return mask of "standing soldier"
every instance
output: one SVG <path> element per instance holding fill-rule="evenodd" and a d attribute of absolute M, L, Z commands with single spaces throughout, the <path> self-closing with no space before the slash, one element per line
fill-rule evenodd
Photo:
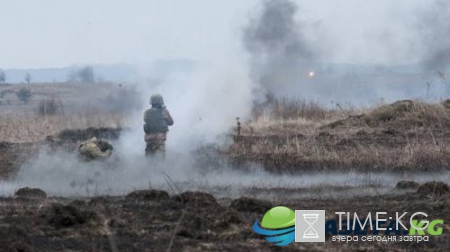
<path fill-rule="evenodd" d="M 153 94 L 150 99 L 151 108 L 145 111 L 144 116 L 144 127 L 146 147 L 145 152 L 147 157 L 154 154 L 161 153 L 163 157 L 165 153 L 165 142 L 167 138 L 168 126 L 172 126 L 174 122 L 169 112 L 166 108 L 164 104 L 163 97 L 159 94 Z"/>

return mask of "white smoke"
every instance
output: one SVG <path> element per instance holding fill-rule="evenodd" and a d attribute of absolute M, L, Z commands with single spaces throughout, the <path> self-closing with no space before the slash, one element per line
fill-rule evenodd
<path fill-rule="evenodd" d="M 214 62 L 201 62 L 192 73 L 178 74 L 167 79 L 158 85 L 144 85 L 140 87 L 142 95 L 141 99 L 145 101 L 146 107 L 150 108 L 149 101 L 151 94 L 158 93 L 163 95 L 165 103 L 175 122 L 169 129 L 167 145 L 169 149 L 179 151 L 192 150 L 206 144 L 216 142 L 218 137 L 231 129 L 236 123 L 235 117 L 245 118 L 251 112 L 253 83 L 248 79 L 248 73 L 242 59 L 237 58 L 229 60 L 219 59 Z M 136 150 L 136 152 L 142 152 L 143 139 L 144 135 L 142 128 L 143 122 L 143 112 L 133 116 L 132 126 L 134 130 L 122 137 L 120 144 Z"/>
<path fill-rule="evenodd" d="M 404 79 L 397 81 L 388 74 L 372 75 L 373 69 L 358 67 L 341 69 L 334 66 L 321 65 L 319 69 L 310 69 L 317 64 L 316 52 L 321 48 L 311 48 L 296 20 L 296 3 L 288 0 L 264 1 L 266 6 L 259 18 L 251 21 L 245 32 L 244 40 L 250 53 L 251 65 L 247 64 L 246 55 L 238 45 L 242 40 L 238 38 L 234 41 L 223 41 L 224 46 L 221 52 L 206 49 L 203 56 L 195 62 L 195 68 L 190 72 L 180 72 L 159 80 L 157 84 L 144 81 L 144 77 L 136 84 L 140 94 L 137 98 L 144 106 L 133 114 L 129 123 L 131 130 L 123 133 L 118 141 L 114 143 L 114 157 L 106 163 L 96 162 L 84 163 L 79 161 L 74 153 L 58 152 L 54 154 L 42 153 L 22 166 L 16 181 L 6 186 L 3 192 L 10 193 L 19 187 L 28 186 L 41 188 L 51 195 L 89 196 L 105 194 L 120 195 L 135 189 L 154 188 L 170 190 L 190 190 L 219 187 L 229 188 L 259 186 L 307 186 L 314 182 L 321 183 L 341 183 L 346 179 L 337 175 L 337 180 L 328 181 L 334 176 L 301 177 L 273 176 L 261 171 L 261 167 L 255 167 L 253 172 L 240 172 L 232 169 L 224 162 L 220 162 L 220 167 L 212 172 L 205 172 L 209 167 L 199 167 L 192 151 L 211 143 L 221 143 L 221 136 L 229 132 L 235 124 L 235 117 L 245 118 L 249 115 L 254 97 L 253 91 L 263 85 L 267 90 L 296 95 L 301 98 L 318 98 L 327 103 L 331 100 L 370 101 L 387 95 L 397 98 L 409 98 L 425 89 L 425 80 L 412 76 L 408 88 L 416 90 L 410 94 L 405 91 Z M 154 93 L 162 94 L 168 109 L 174 118 L 175 124 L 170 129 L 167 145 L 167 161 L 160 163 L 144 157 L 143 112 L 148 106 L 149 97 Z M 303 75 L 315 70 L 318 76 L 314 80 Z M 358 182 L 365 179 L 358 177 Z M 274 26 L 264 26 L 268 23 Z M 201 164 L 205 166 L 214 164 Z"/>
<path fill-rule="evenodd" d="M 67 153 L 60 151 L 50 154 L 43 150 L 37 158 L 31 160 L 22 166 L 15 182 L 10 189 L 26 186 L 38 187 L 46 191 L 51 195 L 89 196 L 106 194 L 121 195 L 135 189 L 152 188 L 171 190 L 192 190 L 206 185 L 214 185 L 221 181 L 227 181 L 228 185 L 236 181 L 236 177 L 242 177 L 244 173 L 233 172 L 225 162 L 220 163 L 220 170 L 207 168 L 212 165 L 204 162 L 200 165 L 193 152 L 197 149 L 209 144 L 221 143 L 236 123 L 236 117 L 245 118 L 251 112 L 253 83 L 249 78 L 245 62 L 237 47 L 236 51 L 230 51 L 226 57 L 212 57 L 196 63 L 195 69 L 191 72 L 176 73 L 155 82 L 140 81 L 136 86 L 140 96 L 136 97 L 143 105 L 142 109 L 133 113 L 129 123 L 130 129 L 123 132 L 118 140 L 113 143 L 115 153 L 108 161 L 83 163 L 76 158 L 76 153 Z M 160 162 L 152 158 L 144 158 L 145 145 L 143 127 L 143 112 L 149 108 L 150 96 L 155 93 L 163 94 L 165 103 L 175 122 L 168 134 L 166 161 Z M 204 172 L 213 169 L 213 173 Z M 254 177 L 248 174 L 244 176 Z"/>
<path fill-rule="evenodd" d="M 174 194 L 189 190 L 199 190 L 208 192 L 217 196 L 238 197 L 245 195 L 252 196 L 256 188 L 258 197 L 265 197 L 272 199 L 281 195 L 268 189 L 292 190 L 286 197 L 316 197 L 335 198 L 350 197 L 356 195 L 370 195 L 374 193 L 382 193 L 390 191 L 397 182 L 405 178 L 405 174 L 343 172 L 324 174 L 320 173 L 297 175 L 276 175 L 265 172 L 261 167 L 255 166 L 252 171 L 231 170 L 224 165 L 219 169 L 212 172 L 202 173 L 200 169 L 196 168 L 193 160 L 187 157 L 186 153 L 168 158 L 165 162 L 157 162 L 153 160 L 135 157 L 134 159 L 127 156 L 120 160 L 110 160 L 106 162 L 95 162 L 85 163 L 78 161 L 75 154 L 71 153 L 60 152 L 53 155 L 42 154 L 37 158 L 23 166 L 16 181 L 2 183 L 1 195 L 12 195 L 16 189 L 26 186 L 41 188 L 50 196 L 91 197 L 106 195 L 124 195 L 134 190 L 143 189 L 162 189 Z M 408 179 L 421 183 L 434 180 L 449 183 L 449 177 L 438 173 L 416 174 L 412 173 L 407 175 Z M 334 186 L 344 189 L 337 192 L 329 189 Z"/>

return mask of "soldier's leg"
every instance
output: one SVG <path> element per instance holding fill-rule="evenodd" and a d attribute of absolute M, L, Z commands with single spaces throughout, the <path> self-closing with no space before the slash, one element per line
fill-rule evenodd
<path fill-rule="evenodd" d="M 148 157 L 153 155 L 154 153 L 155 155 L 155 146 L 154 142 L 148 141 L 150 142 L 146 142 L 145 156 Z"/>
<path fill-rule="evenodd" d="M 166 150 L 165 141 L 160 141 L 159 145 L 158 146 L 157 153 L 158 151 L 158 156 L 163 157 L 161 158 L 165 158 L 165 154 Z"/>

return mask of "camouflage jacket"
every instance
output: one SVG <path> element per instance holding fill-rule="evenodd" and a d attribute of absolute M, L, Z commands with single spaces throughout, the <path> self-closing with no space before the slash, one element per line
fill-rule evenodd
<path fill-rule="evenodd" d="M 146 133 L 145 136 L 145 140 L 146 142 L 157 141 L 165 141 L 167 138 L 167 133 L 165 132 L 157 132 L 153 133 Z M 165 122 L 168 126 L 172 126 L 174 123 L 174 121 L 170 114 L 168 110 L 164 107 L 161 112 Z M 152 110 L 159 109 L 157 108 L 151 108 L 144 113 L 144 122 L 147 123 L 151 120 L 149 117 L 151 109 Z"/>
<path fill-rule="evenodd" d="M 109 143 L 105 141 L 99 140 L 95 137 L 92 138 L 80 144 L 78 148 L 79 154 L 83 156 L 88 160 L 101 159 L 105 159 L 111 156 L 113 148 Z"/>

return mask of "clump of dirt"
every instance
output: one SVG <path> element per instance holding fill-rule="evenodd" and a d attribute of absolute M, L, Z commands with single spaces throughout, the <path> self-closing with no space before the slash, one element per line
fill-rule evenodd
<path fill-rule="evenodd" d="M 437 197 L 441 196 L 450 192 L 450 189 L 448 185 L 442 182 L 438 181 L 431 181 L 433 182 L 428 182 L 424 184 L 423 184 L 418 188 L 417 193 L 418 193 L 423 196 Z"/>
<path fill-rule="evenodd" d="M 160 190 L 138 190 L 130 193 L 126 196 L 127 201 L 128 200 L 141 201 L 158 201 L 165 200 L 170 198 L 168 193 L 166 191 Z"/>
<path fill-rule="evenodd" d="M 398 189 L 417 189 L 419 187 L 419 183 L 415 182 L 416 181 L 402 180 L 397 183 L 395 188 Z"/>
<path fill-rule="evenodd" d="M 232 201 L 229 208 L 233 209 L 237 211 L 246 212 L 252 212 L 261 214 L 267 212 L 272 206 L 271 202 L 256 199 L 252 198 L 242 197 Z"/>
<path fill-rule="evenodd" d="M 20 188 L 20 189 L 16 191 L 15 195 L 17 198 L 30 199 L 45 199 L 47 198 L 47 194 L 42 190 L 38 188 L 32 188 L 26 187 L 24 188 Z"/>
<path fill-rule="evenodd" d="M 99 216 L 93 211 L 87 211 L 81 210 L 73 205 L 64 205 L 57 203 L 53 203 L 49 205 L 42 207 L 39 212 L 40 213 L 40 217 L 47 221 L 47 223 L 57 228 L 64 228 L 71 227 L 84 224 L 93 223 L 98 223 L 100 220 Z"/>
<path fill-rule="evenodd" d="M 174 200 L 183 204 L 191 204 L 197 206 L 216 206 L 217 204 L 216 199 L 210 194 L 202 192 L 197 192 L 199 191 L 193 192 L 189 191 L 180 194 L 173 197 Z"/>

